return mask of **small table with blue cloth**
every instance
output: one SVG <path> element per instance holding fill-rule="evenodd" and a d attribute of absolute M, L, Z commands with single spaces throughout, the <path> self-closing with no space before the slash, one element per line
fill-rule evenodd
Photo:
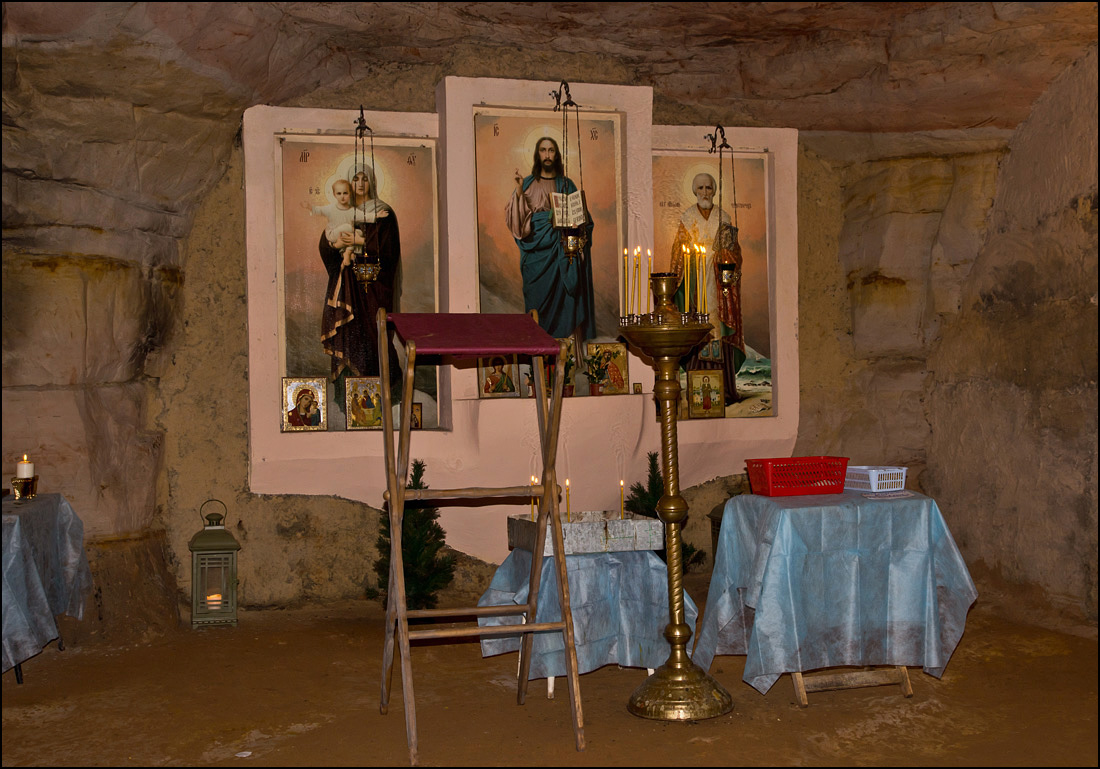
<path fill-rule="evenodd" d="M 663 634 L 669 620 L 667 565 L 650 550 L 574 554 L 566 556 L 566 563 L 579 674 L 588 673 L 612 662 L 624 667 L 656 668 L 667 660 L 671 649 Z M 532 552 L 516 547 L 496 570 L 489 587 L 478 601 L 479 606 L 526 603 L 530 580 Z M 529 679 L 548 678 L 565 675 L 564 645 L 560 633 L 534 634 Z M 536 622 L 549 622 L 561 617 L 553 562 L 544 559 Z M 519 650 L 519 637 L 482 638 L 482 654 L 486 657 Z M 689 627 L 695 627 L 699 609 L 685 592 L 685 615 Z M 479 618 L 481 626 L 520 623 L 519 616 Z"/>
<path fill-rule="evenodd" d="M 92 584 L 91 572 L 83 546 L 83 523 L 61 494 L 41 494 L 29 499 L 4 498 L 2 505 L 3 537 L 3 638 L 3 672 L 16 667 L 17 680 L 21 683 L 21 663 L 41 652 L 48 643 L 61 637 L 55 618 L 62 613 L 82 619 L 86 595 Z"/>
<path fill-rule="evenodd" d="M 743 680 L 764 694 L 783 673 L 796 674 L 796 689 L 802 672 L 840 666 L 918 666 L 939 678 L 964 631 L 967 613 L 978 593 L 935 501 L 912 491 L 906 497 L 885 498 L 854 490 L 839 494 L 780 497 L 741 495 L 728 500 L 724 509 L 711 583 L 692 660 L 707 670 L 717 654 L 747 655 Z"/>

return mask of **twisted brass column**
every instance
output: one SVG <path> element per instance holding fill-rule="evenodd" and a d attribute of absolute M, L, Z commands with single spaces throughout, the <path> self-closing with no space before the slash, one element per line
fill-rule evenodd
<path fill-rule="evenodd" d="M 661 720 L 697 720 L 719 716 L 733 709 L 732 697 L 720 684 L 690 659 L 686 648 L 693 630 L 685 623 L 681 526 L 688 512 L 686 500 L 680 495 L 678 473 L 677 414 L 681 390 L 678 373 L 680 359 L 706 337 L 713 327 L 697 314 L 683 314 L 671 303 L 678 276 L 666 273 L 654 273 L 652 279 L 656 310 L 652 315 L 624 318 L 620 330 L 627 342 L 653 361 L 657 376 L 654 391 L 661 408 L 662 452 L 664 492 L 657 505 L 658 516 L 665 524 L 670 622 L 663 633 L 671 646 L 669 658 L 631 696 L 627 709 L 636 716 Z"/>

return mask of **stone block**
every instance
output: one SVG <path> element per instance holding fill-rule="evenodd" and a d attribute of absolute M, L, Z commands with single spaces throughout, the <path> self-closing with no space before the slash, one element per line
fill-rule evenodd
<path fill-rule="evenodd" d="M 873 272 L 860 280 L 850 289 L 854 351 L 858 356 L 872 358 L 896 355 L 923 354 L 925 333 L 922 327 L 926 311 L 927 291 L 923 282 L 913 283 Z"/>
<path fill-rule="evenodd" d="M 142 531 L 150 526 L 154 512 L 157 472 L 160 460 L 160 438 L 143 430 L 144 387 L 139 383 L 123 385 L 50 389 L 4 388 L 2 438 L 4 466 L 13 471 L 15 459 L 25 453 L 34 459 L 41 492 L 58 492 L 64 494 L 85 523 L 85 536 L 91 538 L 118 536 Z"/>
<path fill-rule="evenodd" d="M 147 332 L 148 287 L 139 267 L 115 260 L 75 257 L 5 258 L 3 265 L 3 386 L 48 386 L 130 381 L 140 372 L 140 361 L 134 357 Z"/>
<path fill-rule="evenodd" d="M 861 175 L 845 185 L 845 200 L 846 217 L 868 219 L 895 213 L 924 213 L 942 211 L 948 202 L 953 184 L 953 171 L 951 158 L 923 157 L 919 158 L 899 158 L 874 161 L 857 167 L 851 173 Z"/>
<path fill-rule="evenodd" d="M 877 272 L 907 280 L 921 280 L 926 278 L 932 247 L 939 229 L 941 217 L 940 213 L 892 213 L 861 220 L 847 212 L 841 234 L 840 262 L 846 273 L 860 276 Z"/>
<path fill-rule="evenodd" d="M 5 208 L 5 226 L 9 229 L 13 227 L 49 227 L 63 221 L 67 227 L 101 229 L 108 228 L 123 234 L 129 233 L 135 244 L 139 242 L 136 238 L 152 238 L 159 236 L 170 238 L 181 238 L 187 236 L 189 222 L 185 216 L 123 199 L 99 189 L 73 186 L 36 178 L 23 178 L 10 173 L 3 176 L 3 195 L 10 205 Z M 143 262 L 146 258 L 145 253 L 128 250 L 114 255 L 124 261 Z M 86 246 L 71 251 L 84 254 L 91 253 Z"/>

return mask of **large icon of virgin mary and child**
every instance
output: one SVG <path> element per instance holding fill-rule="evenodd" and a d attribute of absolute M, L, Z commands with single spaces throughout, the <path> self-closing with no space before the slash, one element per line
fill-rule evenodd
<path fill-rule="evenodd" d="M 339 403 L 344 393 L 344 379 L 349 376 L 379 376 L 380 370 L 376 319 L 379 308 L 394 310 L 394 289 L 401 258 L 400 236 L 397 216 L 389 205 L 377 197 L 374 169 L 365 163 L 348 167 L 346 189 L 339 179 L 332 185 L 339 204 L 338 186 L 347 191 L 351 216 L 336 222 L 330 214 L 327 226 L 319 236 L 318 251 L 328 276 L 322 315 L 321 341 L 325 351 L 331 358 L 332 378 Z M 391 383 L 396 389 L 400 386 L 400 367 L 394 346 L 390 343 L 388 352 Z M 355 262 L 365 257 L 377 262 L 377 270 L 372 279 L 364 279 Z"/>

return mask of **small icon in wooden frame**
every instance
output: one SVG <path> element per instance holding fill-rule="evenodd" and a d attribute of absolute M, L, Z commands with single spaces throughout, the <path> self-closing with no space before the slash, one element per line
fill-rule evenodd
<path fill-rule="evenodd" d="M 724 400 L 723 379 L 721 369 L 706 369 L 688 371 L 689 397 L 689 415 L 691 419 L 724 417 Z"/>
<path fill-rule="evenodd" d="M 479 359 L 478 367 L 479 379 L 479 398 L 489 398 L 520 397 L 519 378 L 519 367 L 515 356 L 495 355 Z"/>
<path fill-rule="evenodd" d="M 377 377 L 346 377 L 345 382 L 346 410 L 346 430 L 383 429 L 382 413 L 381 379 Z"/>
<path fill-rule="evenodd" d="M 282 382 L 282 432 L 313 431 L 327 431 L 326 377 L 283 377 Z"/>
<path fill-rule="evenodd" d="M 625 344 L 617 342 L 610 343 L 587 343 L 586 371 L 592 395 L 629 394 L 629 375 L 627 349 Z"/>

